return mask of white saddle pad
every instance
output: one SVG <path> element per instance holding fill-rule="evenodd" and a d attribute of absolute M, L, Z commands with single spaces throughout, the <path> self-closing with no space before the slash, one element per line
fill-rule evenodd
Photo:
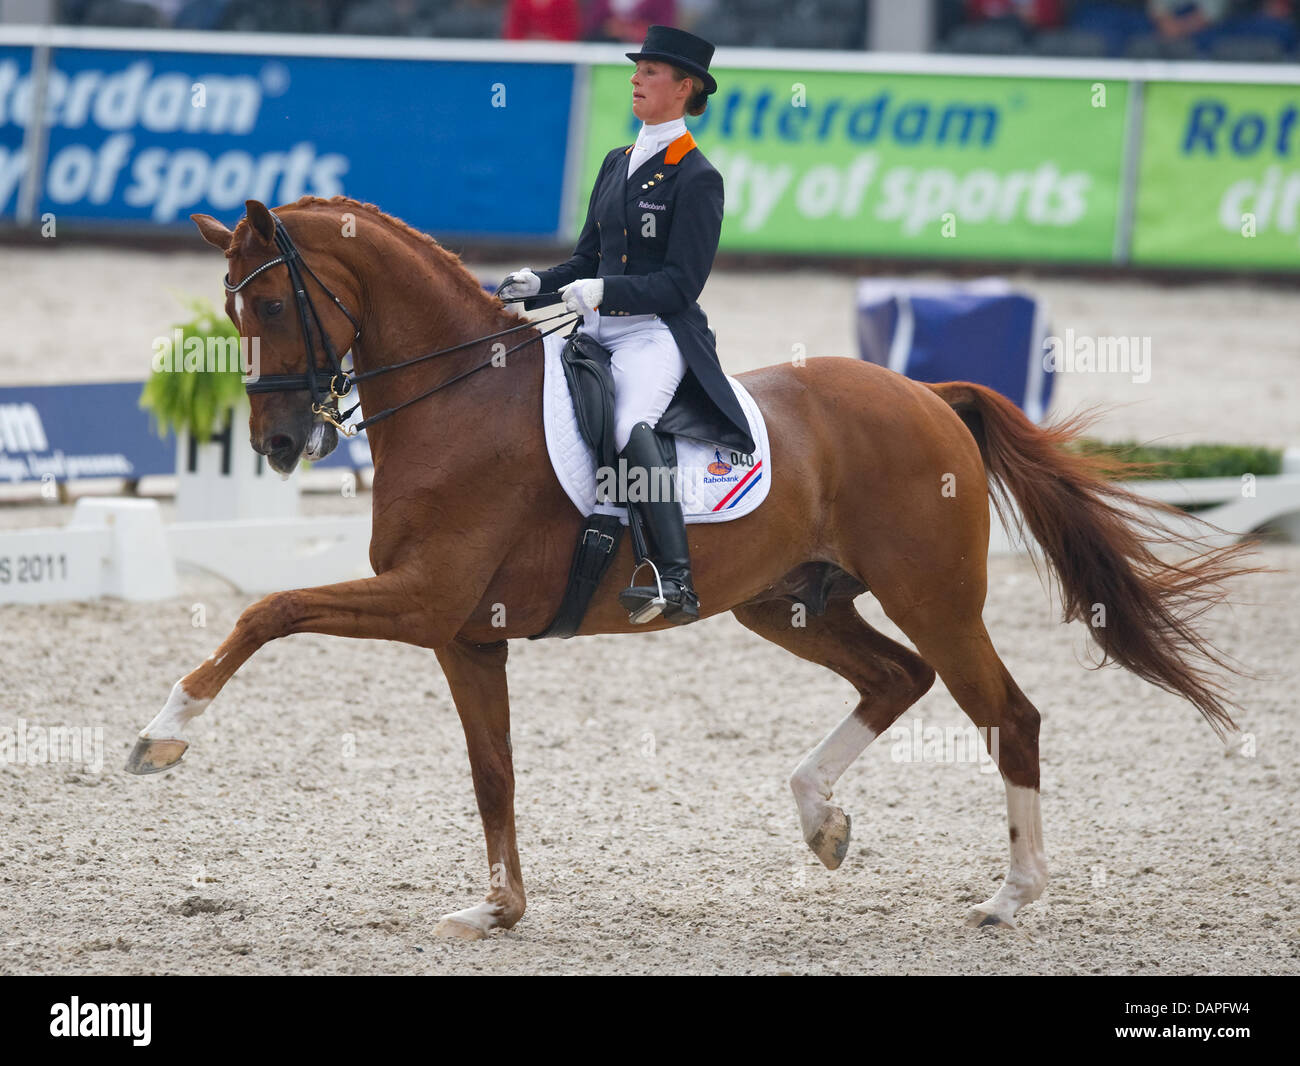
<path fill-rule="evenodd" d="M 690 438 L 675 436 L 679 472 L 678 485 L 686 523 L 723 522 L 751 513 L 766 498 L 771 482 L 769 446 L 765 421 L 756 403 L 738 380 L 728 378 L 748 422 L 749 432 L 757 448 L 751 459 Z M 596 503 L 597 471 L 594 451 L 582 439 L 560 356 L 567 338 L 559 330 L 543 338 L 545 357 L 543 414 L 547 447 L 556 475 L 573 504 L 583 516 L 596 512 L 618 514 L 627 525 L 626 508 Z"/>

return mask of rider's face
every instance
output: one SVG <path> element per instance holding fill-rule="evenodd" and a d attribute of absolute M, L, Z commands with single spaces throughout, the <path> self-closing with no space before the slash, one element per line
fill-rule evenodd
<path fill-rule="evenodd" d="M 689 78 L 677 81 L 669 64 L 651 60 L 638 60 L 634 74 L 630 78 L 633 94 L 633 111 L 636 117 L 649 124 L 659 124 L 682 116 L 693 83 Z"/>

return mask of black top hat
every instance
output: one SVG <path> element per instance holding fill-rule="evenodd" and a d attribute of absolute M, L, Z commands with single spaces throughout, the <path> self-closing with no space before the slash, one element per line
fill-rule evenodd
<path fill-rule="evenodd" d="M 714 52 L 714 45 L 706 40 L 681 29 L 660 25 L 650 25 L 641 51 L 625 53 L 633 62 L 642 59 L 663 60 L 703 79 L 705 95 L 717 92 L 717 83 L 707 69 Z"/>

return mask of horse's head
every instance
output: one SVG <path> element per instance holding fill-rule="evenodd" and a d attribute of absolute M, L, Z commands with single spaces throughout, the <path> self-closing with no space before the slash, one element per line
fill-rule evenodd
<path fill-rule="evenodd" d="M 228 263 L 226 312 L 255 355 L 253 380 L 295 375 L 302 380 L 265 392 L 250 392 L 250 443 L 278 473 L 291 474 L 304 454 L 313 461 L 326 457 L 337 444 L 337 429 L 315 412 L 306 376 L 313 365 L 320 372 L 320 387 L 328 397 L 329 361 L 313 321 L 310 327 L 313 337 L 306 338 L 288 266 L 280 264 L 256 273 L 283 254 L 276 241 L 275 217 L 261 201 L 246 201 L 246 219 L 232 231 L 210 215 L 191 215 L 205 241 L 225 252 Z M 311 272 L 304 269 L 304 290 L 327 338 L 329 350 L 344 355 L 354 342 L 354 325 L 321 288 L 320 282 L 348 306 L 359 307 L 349 272 L 323 245 L 322 236 L 339 231 L 332 225 L 315 227 L 291 222 L 292 207 L 280 210 L 281 219 Z M 315 246 L 308 242 L 315 233 Z"/>

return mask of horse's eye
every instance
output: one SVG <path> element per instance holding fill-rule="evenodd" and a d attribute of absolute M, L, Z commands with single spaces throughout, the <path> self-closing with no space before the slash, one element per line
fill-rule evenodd
<path fill-rule="evenodd" d="M 279 300 L 269 300 L 264 305 L 264 312 L 269 316 L 274 316 L 279 314 L 283 308 L 283 302 Z"/>

